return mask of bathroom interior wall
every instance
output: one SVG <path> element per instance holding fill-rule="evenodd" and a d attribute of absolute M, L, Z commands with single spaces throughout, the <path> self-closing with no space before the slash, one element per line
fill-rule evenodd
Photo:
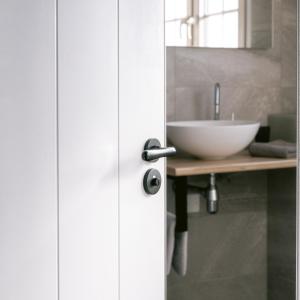
<path fill-rule="evenodd" d="M 296 189 L 296 169 L 287 169 L 279 171 L 270 171 L 268 178 L 268 225 L 267 238 L 268 249 L 267 253 L 268 295 L 268 300 L 291 299 L 296 299 L 296 211 L 296 201 L 295 197 Z"/>
<path fill-rule="evenodd" d="M 252 0 L 247 2 L 250 4 L 251 2 L 251 24 L 252 24 L 250 32 L 251 34 L 251 43 L 252 47 L 257 48 L 266 49 L 264 48 L 269 48 L 272 43 L 271 39 L 272 33 L 271 35 L 272 29 L 272 10 L 271 8 L 272 4 L 272 0 Z"/>
<path fill-rule="evenodd" d="M 197 300 L 201 299 L 210 300 L 267 300 L 267 208 L 267 178 L 265 172 L 252 172 L 248 173 L 219 175 L 217 181 L 220 194 L 220 207 L 217 215 L 207 215 L 205 199 L 198 197 L 200 204 L 200 212 L 189 214 L 188 270 L 185 277 L 180 277 L 173 270 L 168 277 L 167 291 L 169 300 Z M 189 179 L 195 184 L 206 185 L 208 179 L 205 175 Z M 169 190 L 168 207 L 171 211 L 174 202 L 170 179 L 168 186 Z M 187 200 L 191 203 L 197 199 L 196 194 L 191 194 Z"/>
<path fill-rule="evenodd" d="M 296 15 L 297 0 L 273 0 L 273 47 L 267 50 L 237 49 L 226 49 L 171 47 L 167 47 L 167 121 L 178 120 L 211 119 L 213 115 L 213 89 L 216 82 L 221 83 L 221 118 L 226 119 L 231 119 L 232 113 L 235 113 L 235 118 L 257 120 L 266 125 L 268 113 L 293 113 L 296 109 L 296 52 L 297 48 Z"/>
<path fill-rule="evenodd" d="M 280 113 L 296 113 L 297 78 L 296 74 L 297 38 L 297 0 L 273 0 L 273 49 L 264 50 L 184 48 L 167 47 L 167 120 L 213 119 L 213 89 L 216 82 L 221 83 L 221 119 L 231 119 L 234 112 L 235 119 L 257 120 L 266 125 L 269 114 Z M 271 259 L 267 249 L 268 233 L 275 231 L 268 228 L 268 220 L 276 210 L 267 206 L 267 202 L 272 200 L 268 194 L 267 183 L 269 178 L 267 172 L 249 172 L 245 173 L 223 175 L 218 180 L 221 201 L 219 214 L 210 217 L 205 211 L 205 204 L 200 200 L 200 212 L 189 214 L 189 259 L 187 276 L 182 278 L 172 272 L 168 278 L 168 300 L 195 300 L 201 298 L 208 300 L 283 299 L 268 294 L 266 286 L 275 285 L 279 279 L 274 277 L 274 268 L 268 268 Z M 173 192 L 169 187 L 168 196 L 169 209 L 173 202 Z M 198 184 L 206 178 L 202 176 L 193 180 Z M 292 243 L 286 251 L 294 251 Z M 290 176 L 284 180 L 291 180 Z M 292 212 L 292 208 L 285 210 Z"/>

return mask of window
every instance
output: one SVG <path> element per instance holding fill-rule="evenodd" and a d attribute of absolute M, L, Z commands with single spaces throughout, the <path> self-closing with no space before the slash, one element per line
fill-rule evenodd
<path fill-rule="evenodd" d="M 191 4 L 193 0 L 165 0 L 165 7 L 166 15 L 165 17 L 166 45 L 177 46 L 189 46 L 192 38 L 191 35 L 192 34 L 188 25 L 186 22 L 188 18 L 192 15 L 192 6 Z"/>
<path fill-rule="evenodd" d="M 246 0 L 166 0 L 166 45 L 177 46 L 189 46 L 212 47 L 236 48 L 245 46 L 245 6 L 244 4 Z"/>
<path fill-rule="evenodd" d="M 195 37 L 199 40 L 198 45 L 201 47 L 222 47 L 235 48 L 239 47 L 239 0 L 198 0 L 198 9 L 197 13 L 199 17 L 198 30 L 195 27 L 197 36 Z"/>

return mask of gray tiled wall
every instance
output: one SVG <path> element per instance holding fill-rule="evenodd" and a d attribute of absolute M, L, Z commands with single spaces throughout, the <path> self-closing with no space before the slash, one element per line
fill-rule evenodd
<path fill-rule="evenodd" d="M 207 300 L 265 300 L 267 291 L 267 220 L 266 216 L 267 194 L 267 176 L 265 172 L 251 172 L 247 173 L 219 175 L 218 180 L 218 186 L 220 194 L 220 212 L 216 215 L 207 215 L 206 210 L 205 199 L 201 198 L 200 213 L 189 214 L 188 274 L 184 277 L 179 277 L 174 271 L 168 276 L 168 300 L 196 300 L 200 299 Z M 206 175 L 193 179 L 194 183 L 207 183 Z M 172 202 L 172 193 L 169 193 L 169 201 Z"/>
<path fill-rule="evenodd" d="M 168 121 L 177 120 L 206 119 L 212 118 L 213 100 L 213 87 L 216 82 L 221 83 L 221 117 L 228 120 L 235 113 L 236 118 L 256 120 L 266 123 L 268 114 L 285 112 L 290 113 L 295 112 L 296 106 L 295 96 L 296 92 L 296 51 L 297 47 L 296 18 L 296 0 L 273 0 L 273 48 L 268 50 L 218 49 L 167 47 L 167 117 Z"/>
<path fill-rule="evenodd" d="M 296 293 L 295 285 L 296 279 L 296 203 L 295 199 L 296 187 L 296 169 L 291 170 L 280 170 L 269 172 L 268 181 L 268 256 L 268 300 L 279 300 L 281 299 L 294 300 Z"/>
<path fill-rule="evenodd" d="M 276 277 L 278 270 L 285 269 L 284 264 L 293 264 L 290 256 L 285 261 L 283 252 L 293 253 L 294 240 L 290 239 L 282 253 L 267 251 L 267 244 L 272 245 L 273 240 L 267 240 L 267 233 L 276 240 L 283 238 L 285 231 L 277 231 L 278 226 L 283 225 L 283 218 L 274 218 L 276 210 L 272 205 L 267 210 L 267 173 L 260 172 L 225 175 L 219 182 L 221 194 L 221 204 L 220 213 L 214 216 L 208 216 L 205 212 L 205 205 L 201 202 L 201 212 L 189 216 L 190 227 L 189 234 L 189 270 L 187 276 L 182 279 L 173 273 L 168 277 L 168 300 L 242 300 L 267 300 L 279 300 L 283 299 L 294 300 L 292 291 L 294 287 L 293 277 Z M 216 82 L 221 83 L 221 117 L 228 120 L 234 112 L 236 119 L 244 119 L 259 120 L 263 125 L 267 123 L 268 114 L 277 113 L 296 113 L 296 49 L 297 43 L 296 20 L 296 0 L 273 0 L 273 48 L 268 50 L 197 49 L 172 47 L 167 49 L 167 120 L 211 119 L 213 106 L 213 87 Z M 292 213 L 295 198 L 292 194 L 287 206 L 288 211 Z M 272 260 L 277 255 L 283 258 L 283 264 L 273 265 Z M 172 192 L 168 193 L 168 201 L 172 203 Z M 272 193 L 269 202 L 274 198 Z M 290 215 L 292 221 L 294 215 Z M 271 222 L 268 227 L 269 218 Z"/>

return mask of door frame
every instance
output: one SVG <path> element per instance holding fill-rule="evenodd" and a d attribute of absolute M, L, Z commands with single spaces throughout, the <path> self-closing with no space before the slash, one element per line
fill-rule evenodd
<path fill-rule="evenodd" d="M 300 5 L 298 0 L 297 2 L 297 159 L 296 192 L 296 300 L 300 300 L 300 219 L 300 207 L 299 203 L 300 195 L 300 169 L 299 171 L 300 165 L 300 150 L 299 152 L 300 146 L 300 56 Z"/>

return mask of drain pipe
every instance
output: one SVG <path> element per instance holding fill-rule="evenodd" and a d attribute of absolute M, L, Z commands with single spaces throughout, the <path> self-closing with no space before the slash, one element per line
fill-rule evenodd
<path fill-rule="evenodd" d="M 216 177 L 214 173 L 211 173 L 210 176 L 209 184 L 206 190 L 207 208 L 208 213 L 212 214 L 216 214 L 218 212 L 218 208 L 219 196 L 216 184 Z"/>
<path fill-rule="evenodd" d="M 218 211 L 219 205 L 219 196 L 218 189 L 216 183 L 216 177 L 215 173 L 210 173 L 209 183 L 207 187 L 205 187 L 205 188 L 192 185 L 189 185 L 190 188 L 197 189 L 200 193 L 206 200 L 207 204 L 207 212 L 210 214 L 216 214 Z"/>

